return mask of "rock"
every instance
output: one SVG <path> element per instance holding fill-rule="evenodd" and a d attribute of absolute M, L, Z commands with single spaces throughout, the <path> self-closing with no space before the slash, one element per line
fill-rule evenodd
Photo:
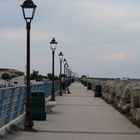
<path fill-rule="evenodd" d="M 122 109 L 124 113 L 129 113 L 131 108 L 131 104 L 129 103 L 130 104 L 125 104 Z"/>
<path fill-rule="evenodd" d="M 132 115 L 135 120 L 139 121 L 140 119 L 140 108 L 135 108 L 133 111 Z"/>
<path fill-rule="evenodd" d="M 105 100 L 119 108 L 124 112 L 127 113 L 131 113 L 134 119 L 139 120 L 140 120 L 140 81 L 136 80 L 119 80 L 121 79 L 113 80 L 115 79 L 110 80 L 106 79 L 108 80 L 95 80 L 94 83 L 100 82 L 101 86 L 102 84 L 103 97 Z"/>
<path fill-rule="evenodd" d="M 139 104 L 139 100 L 140 88 L 134 88 L 130 91 L 132 92 L 131 95 L 131 109 L 139 108 L 140 107 Z"/>
<path fill-rule="evenodd" d="M 140 108 L 136 108 L 136 120 L 139 121 L 140 119 Z"/>

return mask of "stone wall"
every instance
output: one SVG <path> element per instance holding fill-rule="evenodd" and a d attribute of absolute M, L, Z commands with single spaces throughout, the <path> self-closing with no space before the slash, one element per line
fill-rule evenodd
<path fill-rule="evenodd" d="M 93 82 L 92 83 L 92 89 L 94 89 L 97 84 L 101 84 L 102 88 L 102 96 L 105 100 L 111 104 L 112 104 L 125 113 L 130 113 L 135 120 L 140 120 L 140 81 L 138 80 L 122 80 L 118 79 L 112 80 L 91 79 L 87 81 Z"/>

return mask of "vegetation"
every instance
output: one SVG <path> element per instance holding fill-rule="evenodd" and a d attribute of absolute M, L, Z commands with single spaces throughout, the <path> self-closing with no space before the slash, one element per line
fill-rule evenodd
<path fill-rule="evenodd" d="M 39 72 L 40 71 L 33 70 L 33 72 L 31 74 L 31 80 L 42 81 L 43 79 L 47 79 L 47 76 L 40 75 Z"/>
<path fill-rule="evenodd" d="M 43 81 L 41 80 L 46 79 L 52 80 L 52 73 L 48 73 L 47 76 L 41 75 L 40 76 L 39 71 L 33 70 L 31 74 L 31 80 Z M 54 80 L 59 80 L 59 76 L 54 76 Z M 62 76 L 66 76 L 62 74 L 61 76 L 64 77 Z"/>
<path fill-rule="evenodd" d="M 9 74 L 7 73 L 3 73 L 2 78 L 4 80 L 9 80 L 11 78 Z"/>
<path fill-rule="evenodd" d="M 52 73 L 48 73 L 48 79 L 51 80 L 52 80 Z M 58 76 L 54 76 L 54 80 L 59 80 L 59 77 Z"/>
<path fill-rule="evenodd" d="M 34 80 L 38 79 L 39 75 L 39 71 L 32 70 L 34 71 L 31 73 L 31 79 Z"/>

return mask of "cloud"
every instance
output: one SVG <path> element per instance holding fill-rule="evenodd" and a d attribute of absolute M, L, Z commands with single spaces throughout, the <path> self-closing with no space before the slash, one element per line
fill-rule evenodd
<path fill-rule="evenodd" d="M 137 21 L 132 21 L 128 23 L 125 27 L 126 29 L 133 30 L 135 31 L 140 30 L 140 20 L 135 20 Z"/>
<path fill-rule="evenodd" d="M 127 29 L 129 29 L 128 26 L 131 30 L 131 26 L 130 26 L 133 22 L 134 26 L 136 24 L 138 25 L 137 22 L 139 16 L 140 10 L 140 6 L 138 5 L 127 4 L 122 2 L 117 2 L 119 3 L 112 2 L 88 1 L 84 1 L 81 3 L 79 3 L 79 7 L 80 7 L 79 13 L 83 12 L 82 13 L 81 16 L 82 16 L 87 19 L 85 20 L 92 25 L 107 27 L 118 27 L 123 28 L 127 27 Z M 134 27 L 138 27 L 139 30 L 139 26 Z M 82 8 L 82 11 L 81 10 Z"/>
<path fill-rule="evenodd" d="M 14 41 L 21 40 L 22 39 L 24 34 L 24 30 L 23 29 L 9 28 L 5 28 L 1 30 L 0 33 L 0 40 L 16 40 Z"/>
<path fill-rule="evenodd" d="M 126 63 L 131 61 L 131 62 L 136 60 L 137 56 L 132 54 L 122 53 L 113 53 L 115 54 L 111 54 L 97 57 L 96 60 L 101 62 L 116 63 Z"/>
<path fill-rule="evenodd" d="M 5 28 L 1 30 L 0 33 L 0 40 L 9 41 L 10 39 L 10 41 L 14 40 L 12 41 L 23 40 L 23 42 L 25 37 L 26 39 L 26 27 L 25 29 L 21 28 Z M 35 30 L 31 30 L 31 38 L 34 40 L 43 40 L 49 37 L 49 33 L 46 31 L 41 31 L 37 29 L 33 29 Z"/>

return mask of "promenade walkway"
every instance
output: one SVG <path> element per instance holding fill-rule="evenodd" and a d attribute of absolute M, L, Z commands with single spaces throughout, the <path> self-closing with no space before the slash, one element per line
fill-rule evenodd
<path fill-rule="evenodd" d="M 56 99 L 57 104 L 52 114 L 47 114 L 47 120 L 45 121 L 35 121 L 35 127 L 33 127 L 39 131 L 40 132 L 25 132 L 21 131 L 16 133 L 16 135 L 10 135 L 6 138 L 9 140 L 140 140 L 140 130 L 116 110 L 106 103 L 100 98 L 94 97 L 94 95 L 93 91 L 89 90 L 87 90 L 84 86 L 77 82 L 72 84 L 70 88 L 71 94 L 65 94 L 62 96 L 57 96 Z"/>

